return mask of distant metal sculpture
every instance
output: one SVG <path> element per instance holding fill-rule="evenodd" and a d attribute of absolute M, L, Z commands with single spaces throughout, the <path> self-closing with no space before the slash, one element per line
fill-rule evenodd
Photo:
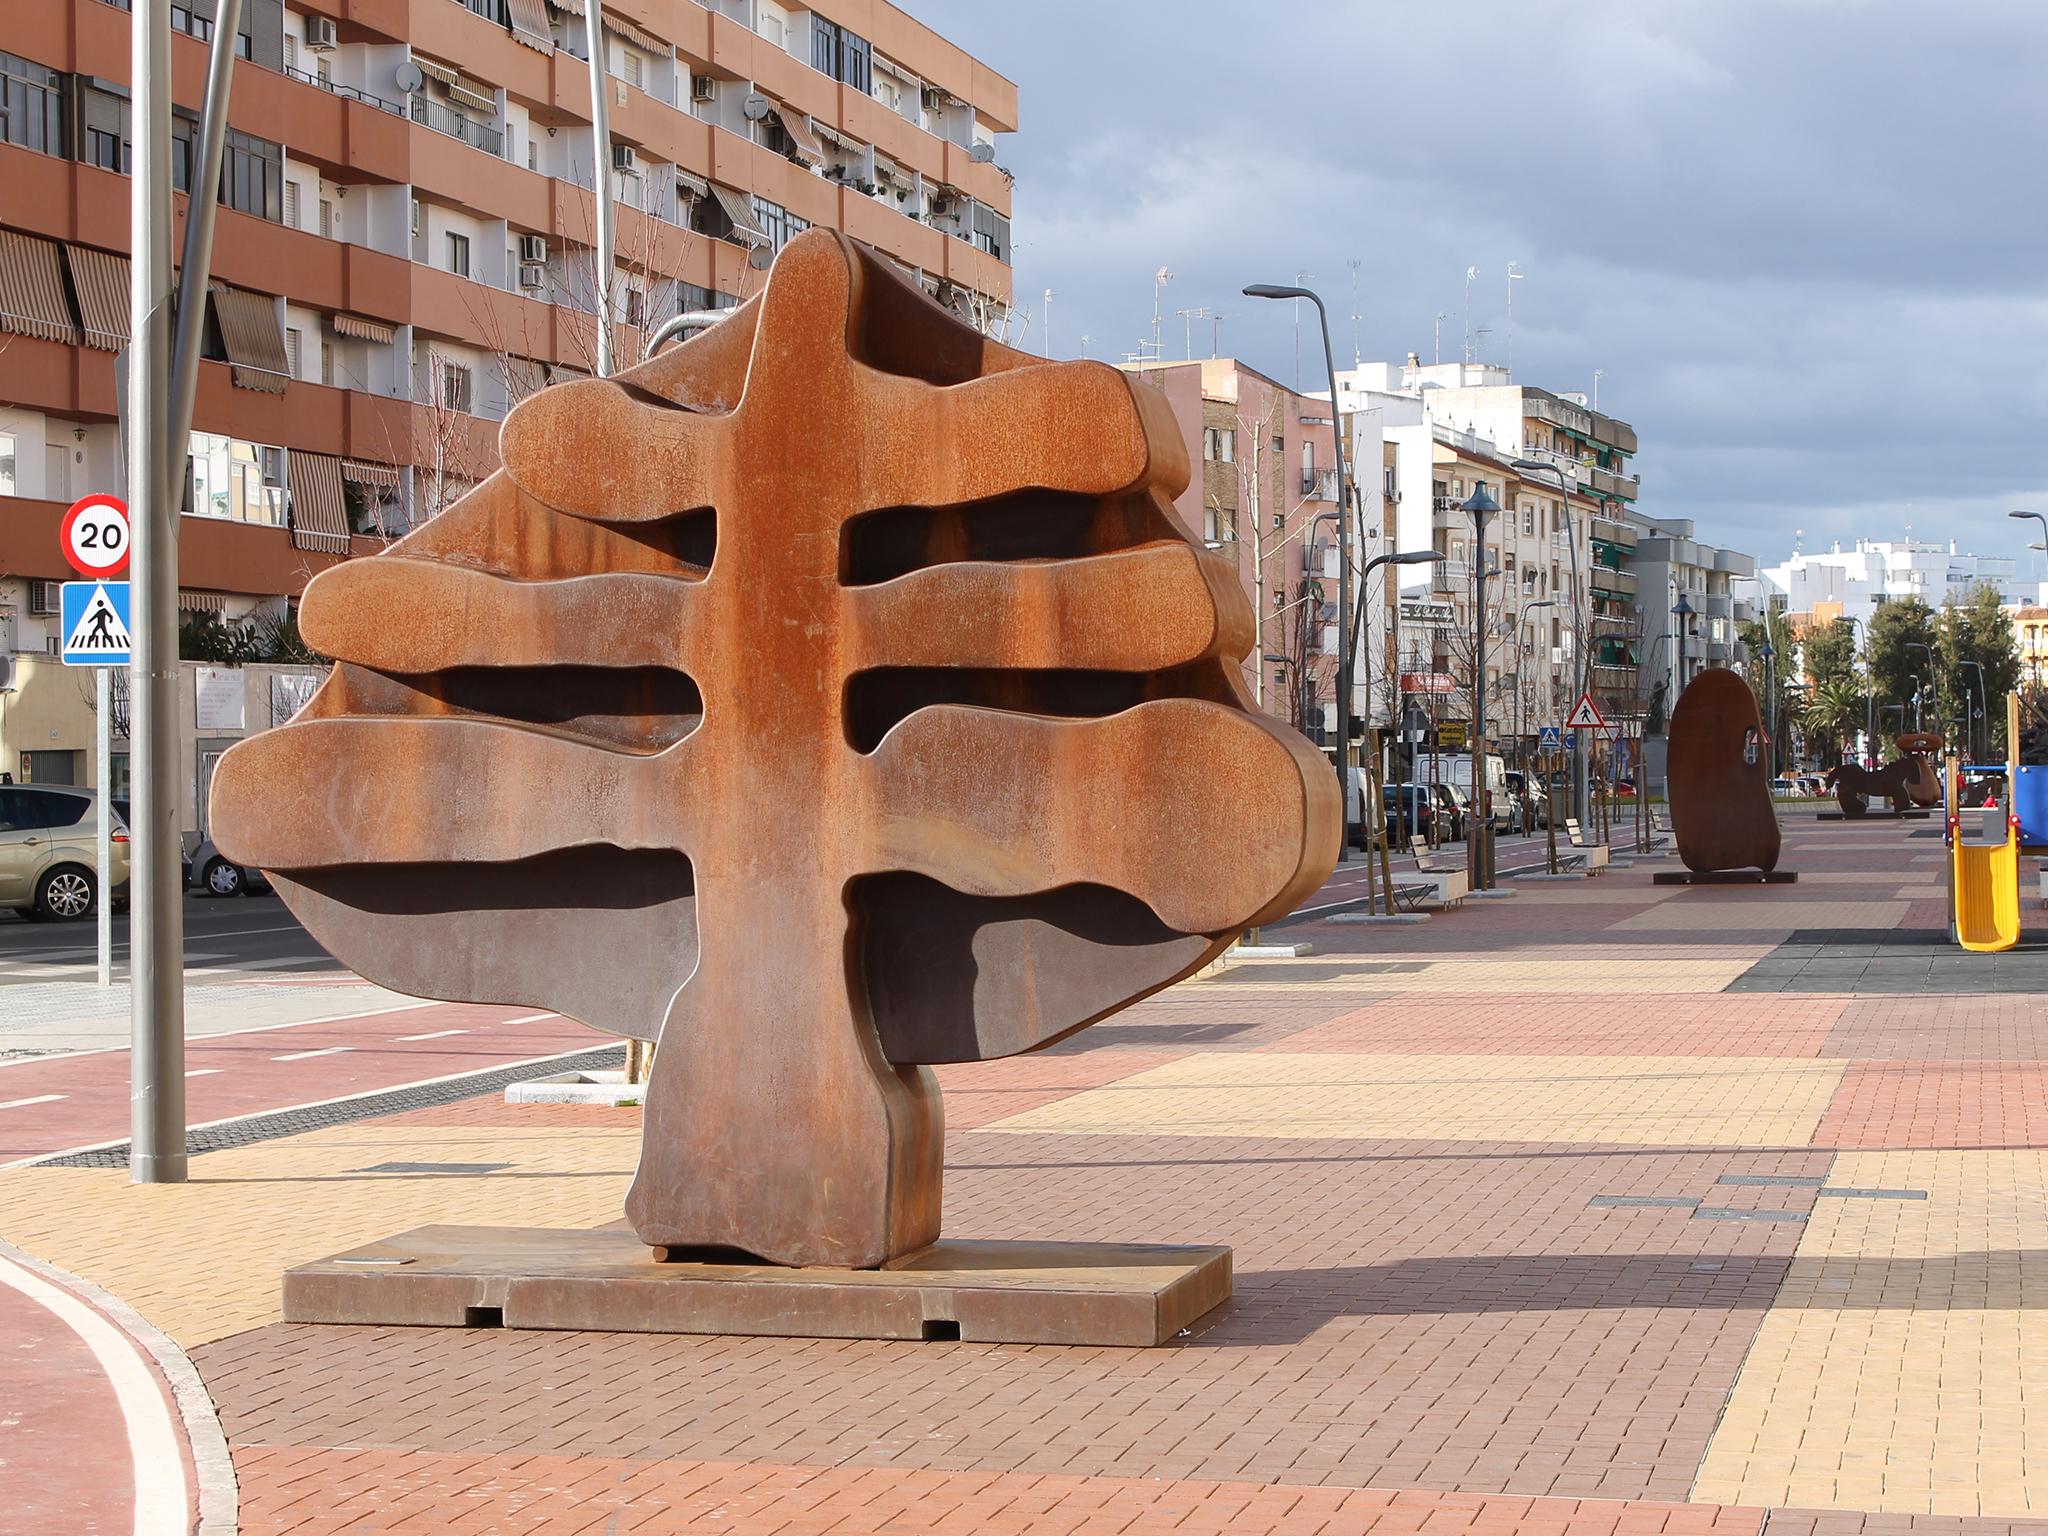
<path fill-rule="evenodd" d="M 1754 695 L 1742 677 L 1724 668 L 1708 668 L 1686 685 L 1671 716 L 1668 755 L 1668 778 L 1673 834 L 1680 857 L 1689 870 L 1700 873 L 1746 870 L 1774 871 L 1780 853 L 1781 833 L 1770 795 L 1763 725 Z"/>
<path fill-rule="evenodd" d="M 939 1232 L 944 1113 L 929 1064 L 990 1059 L 1042 1047 L 1200 968 L 1245 926 L 1289 912 L 1335 865 L 1337 779 L 1316 749 L 1251 706 L 1239 673 L 1255 624 L 1234 563 L 1205 552 L 1173 517 L 1190 468 L 1163 394 L 1102 364 L 1049 362 L 996 345 L 943 312 L 885 261 L 833 233 L 811 231 L 786 247 L 761 294 L 716 327 L 617 377 L 555 386 L 515 407 L 502 428 L 503 470 L 386 554 L 323 572 L 307 589 L 302 631 L 339 665 L 294 723 L 231 749 L 213 779 L 212 829 L 229 857 L 265 868 L 312 934 L 363 975 L 411 994 L 548 1006 L 608 1031 L 659 1040 L 629 1214 L 642 1241 L 672 1254 L 719 1247 L 787 1265 L 877 1266 L 930 1245 Z"/>
<path fill-rule="evenodd" d="M 1846 761 L 1824 774 L 1824 787 L 1834 794 L 1845 818 L 1858 820 L 1868 814 L 1870 797 L 1885 798 L 1894 812 L 1904 812 L 1910 807 L 1929 807 L 1942 800 L 1941 783 L 1930 758 L 1941 751 L 1945 743 L 1942 735 L 1930 732 L 1908 732 L 1895 740 L 1902 757 L 1874 771 Z"/>

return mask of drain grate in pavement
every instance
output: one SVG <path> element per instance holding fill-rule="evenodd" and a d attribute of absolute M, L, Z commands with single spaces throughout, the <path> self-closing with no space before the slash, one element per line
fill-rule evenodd
<path fill-rule="evenodd" d="M 513 1166 L 505 1162 L 479 1163 L 391 1161 L 353 1170 L 358 1173 L 422 1174 L 447 1175 L 483 1175 Z"/>
<path fill-rule="evenodd" d="M 1803 1187 L 1820 1188 L 1826 1183 L 1823 1177 L 1813 1176 L 1729 1174 L 1720 1176 L 1716 1182 L 1726 1185 L 1776 1187 Z"/>
<path fill-rule="evenodd" d="M 1764 1210 L 1741 1208 L 1726 1208 L 1701 1206 L 1693 1212 L 1694 1219 L 1802 1223 L 1808 1219 L 1805 1213 L 1777 1210 Z"/>
<path fill-rule="evenodd" d="M 1690 1209 L 1698 1205 L 1698 1197 L 1654 1196 L 1623 1196 L 1604 1195 L 1591 1197 L 1588 1208 L 1675 1208 Z"/>
<path fill-rule="evenodd" d="M 624 1047 L 606 1046 L 432 1083 L 418 1084 L 317 1105 L 250 1116 L 189 1130 L 186 1150 L 191 1155 L 237 1147 L 403 1111 L 444 1105 L 479 1096 L 499 1094 L 509 1083 L 571 1070 L 589 1071 L 624 1067 Z M 34 1160 L 29 1167 L 121 1167 L 129 1160 L 129 1143 L 122 1143 Z"/>
<path fill-rule="evenodd" d="M 1851 1199 L 1903 1200 L 1926 1200 L 1929 1192 L 1921 1190 L 1842 1187 L 1822 1187 L 1817 1192 L 1820 1197 Z"/>

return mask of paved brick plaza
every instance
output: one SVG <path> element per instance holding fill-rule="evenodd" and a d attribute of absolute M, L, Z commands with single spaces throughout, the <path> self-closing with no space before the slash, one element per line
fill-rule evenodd
<path fill-rule="evenodd" d="M 639 1134 L 636 1112 L 465 1102 L 203 1155 L 183 1188 L 135 1189 L 120 1170 L 33 1167 L 0 1174 L 0 1235 L 127 1301 L 188 1351 L 220 1413 L 247 1532 L 1206 1532 L 2048 1532 L 2048 1333 L 2038 1260 L 2048 1253 L 2048 952 L 1984 961 L 1929 941 L 1942 919 L 1940 843 L 1900 827 L 1791 824 L 1786 858 L 1798 885 L 1751 890 L 1654 888 L 1643 866 L 1394 929 L 1308 923 L 1313 958 L 1239 964 L 1158 997 L 1042 1056 L 942 1071 L 951 1129 L 945 1219 L 952 1235 L 1231 1243 L 1237 1296 L 1175 1347 L 1137 1351 L 283 1326 L 274 1320 L 281 1268 L 427 1220 L 593 1226 L 617 1219 Z M 428 1176 L 361 1171 L 393 1159 L 506 1167 Z"/>

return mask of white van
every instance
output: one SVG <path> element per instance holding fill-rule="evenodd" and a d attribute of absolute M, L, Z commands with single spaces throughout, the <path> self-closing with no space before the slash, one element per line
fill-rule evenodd
<path fill-rule="evenodd" d="M 1476 806 L 1478 798 L 1472 782 L 1472 758 L 1470 753 L 1417 753 L 1412 776 L 1417 783 L 1443 782 L 1461 789 Z M 1485 758 L 1486 788 L 1491 797 L 1493 827 L 1498 834 L 1514 830 L 1513 803 L 1506 784 L 1504 759 L 1500 754 L 1489 752 Z"/>

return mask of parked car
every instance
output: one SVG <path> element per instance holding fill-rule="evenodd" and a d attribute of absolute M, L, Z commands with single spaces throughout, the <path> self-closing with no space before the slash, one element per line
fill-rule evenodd
<path fill-rule="evenodd" d="M 1435 815 L 1432 798 L 1426 786 L 1411 784 L 1390 784 L 1383 787 L 1383 798 L 1388 842 L 1390 846 L 1407 847 L 1414 841 L 1426 838 Z"/>
<path fill-rule="evenodd" d="M 1506 776 L 1512 791 L 1523 806 L 1523 829 L 1529 831 L 1543 830 L 1547 825 L 1549 808 L 1542 782 L 1539 778 L 1517 771 L 1511 771 Z"/>
<path fill-rule="evenodd" d="M 191 889 L 215 896 L 256 895 L 268 892 L 271 888 L 260 870 L 227 861 L 209 837 L 201 840 L 185 867 L 186 883 Z"/>
<path fill-rule="evenodd" d="M 1440 816 L 1439 829 L 1440 839 L 1455 841 L 1468 837 L 1473 817 L 1470 801 L 1460 788 L 1453 784 L 1439 783 L 1432 786 L 1436 796 Z"/>
<path fill-rule="evenodd" d="M 117 906 L 126 900 L 130 873 L 127 824 L 117 810 L 111 810 L 111 865 L 104 880 L 97 866 L 98 825 L 92 793 L 80 788 L 0 784 L 0 908 L 11 909 L 32 920 L 79 920 L 93 915 L 103 883 Z"/>
<path fill-rule="evenodd" d="M 1797 787 L 1794 780 L 1781 776 L 1770 780 L 1770 794 L 1775 798 L 1789 798 L 1797 794 Z"/>

